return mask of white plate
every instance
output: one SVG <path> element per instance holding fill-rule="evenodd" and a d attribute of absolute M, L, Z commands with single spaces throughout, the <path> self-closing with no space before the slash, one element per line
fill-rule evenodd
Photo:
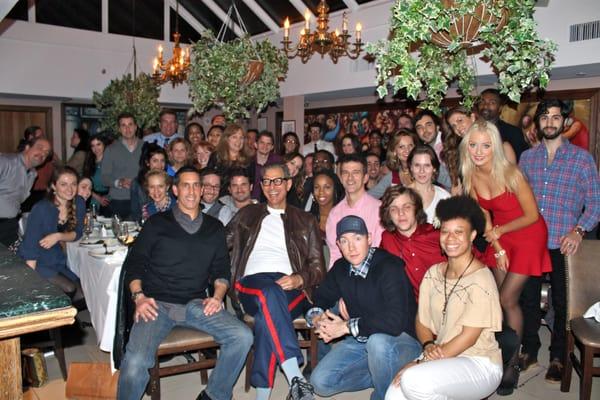
<path fill-rule="evenodd" d="M 108 247 L 108 250 L 109 254 L 105 254 L 105 250 L 102 246 L 102 248 L 95 249 L 88 251 L 88 254 L 94 258 L 103 259 L 115 254 L 117 247 Z"/>
<path fill-rule="evenodd" d="M 101 216 L 97 216 L 96 219 L 97 222 L 104 224 L 109 224 L 113 221 L 111 220 L 113 219 L 105 217 Z"/>

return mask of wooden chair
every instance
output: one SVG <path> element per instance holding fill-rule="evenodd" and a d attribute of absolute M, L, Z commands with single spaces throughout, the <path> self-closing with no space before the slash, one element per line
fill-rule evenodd
<path fill-rule="evenodd" d="M 318 361 L 317 348 L 318 338 L 313 329 L 308 327 L 305 318 L 298 318 L 293 320 L 294 330 L 302 336 L 299 339 L 299 345 L 301 349 L 307 349 L 310 356 L 310 364 L 313 371 L 317 365 Z M 245 386 L 244 385 L 245 392 L 248 392 L 250 388 L 250 382 L 252 365 L 254 360 L 254 352 L 251 350 L 246 361 Z M 243 318 L 244 321 L 252 330 L 254 326 L 254 318 L 246 313 Z"/>
<path fill-rule="evenodd" d="M 567 344 L 565 362 L 561 383 L 561 392 L 568 392 L 570 388 L 573 367 L 580 377 L 579 400 L 590 400 L 593 376 L 600 376 L 600 367 L 594 367 L 594 358 L 600 356 L 600 324 L 593 319 L 581 317 L 592 304 L 600 301 L 600 269 L 598 263 L 598 255 L 600 255 L 600 240 L 583 240 L 576 254 L 567 258 Z M 580 359 L 574 353 L 575 345 L 579 349 Z"/>
<path fill-rule="evenodd" d="M 216 357 L 206 355 L 212 353 L 216 355 L 219 345 L 212 336 L 197 330 L 180 327 L 175 327 L 160 345 L 157 351 L 155 365 L 149 370 L 150 378 L 146 391 L 152 400 L 160 400 L 160 378 L 193 371 L 200 371 L 201 383 L 205 385 L 208 379 L 206 370 L 216 367 Z M 130 297 L 128 287 L 124 284 L 125 268 L 120 273 L 117 306 L 117 316 L 115 337 L 113 345 L 113 359 L 115 368 L 119 368 L 123 357 L 131 328 L 133 324 L 133 314 L 135 306 Z M 181 354 L 186 355 L 186 363 L 160 367 L 160 357 Z M 194 359 L 189 353 L 197 353 L 198 360 Z M 211 352 L 205 352 L 209 349 L 216 350 Z"/>

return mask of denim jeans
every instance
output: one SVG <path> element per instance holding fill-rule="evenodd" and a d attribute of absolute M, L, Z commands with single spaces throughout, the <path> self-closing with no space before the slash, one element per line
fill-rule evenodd
<path fill-rule="evenodd" d="M 405 333 L 395 336 L 379 333 L 370 336 L 366 343 L 361 343 L 351 336 L 334 345 L 330 352 L 319 363 L 311 375 L 311 382 L 317 394 L 323 397 L 329 397 L 338 393 L 358 391 L 373 387 L 375 389 L 371 396 L 371 400 L 383 400 L 387 389 L 398 370 L 407 363 L 415 359 L 421 352 L 421 345 L 417 340 Z"/>
<path fill-rule="evenodd" d="M 247 354 L 253 342 L 253 337 L 249 328 L 228 312 L 224 310 L 210 316 L 204 314 L 201 300 L 194 300 L 186 305 L 184 321 L 177 322 L 169 317 L 166 307 L 157 301 L 159 307 L 157 319 L 145 323 L 142 319 L 133 326 L 122 364 L 119 377 L 117 398 L 121 400 L 139 400 L 143 394 L 149 379 L 148 369 L 154 366 L 157 348 L 175 326 L 184 326 L 197 329 L 212 335 L 221 346 L 216 366 L 211 374 L 205 392 L 214 400 L 231 400 L 233 387 L 245 362 Z"/>

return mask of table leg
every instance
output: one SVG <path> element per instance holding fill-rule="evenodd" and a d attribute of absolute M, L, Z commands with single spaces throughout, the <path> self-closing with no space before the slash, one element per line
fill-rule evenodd
<path fill-rule="evenodd" d="M 21 361 L 20 350 L 20 337 L 13 337 L 15 338 L 5 339 L 0 341 L 0 360 L 3 360 L 0 364 L 0 398 L 7 400 L 20 400 L 23 398 L 22 387 Z"/>

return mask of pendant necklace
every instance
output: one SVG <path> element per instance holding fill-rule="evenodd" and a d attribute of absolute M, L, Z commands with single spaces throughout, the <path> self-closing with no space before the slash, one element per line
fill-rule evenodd
<path fill-rule="evenodd" d="M 446 321 L 446 314 L 449 300 L 461 279 L 470 267 L 474 259 L 474 254 L 473 254 L 470 261 L 467 266 L 460 275 L 457 280 L 452 287 L 448 295 L 447 292 L 447 274 L 449 267 L 449 263 L 447 266 L 444 275 L 444 303 L 442 313 L 442 325 L 445 325 Z"/>

